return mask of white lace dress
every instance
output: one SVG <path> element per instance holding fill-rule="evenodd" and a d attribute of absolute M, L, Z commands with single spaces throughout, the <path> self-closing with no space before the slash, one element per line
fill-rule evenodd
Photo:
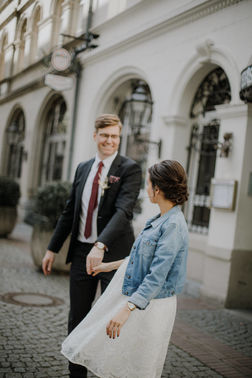
<path fill-rule="evenodd" d="M 135 310 L 131 313 L 129 318 L 122 328 L 119 338 L 111 339 L 106 335 L 106 325 L 112 318 L 123 306 L 127 301 L 129 297 L 123 295 L 121 291 L 124 275 L 128 261 L 127 257 L 114 276 L 111 282 L 104 293 L 98 300 L 85 318 L 71 333 L 64 341 L 62 345 L 62 352 L 65 357 L 74 363 L 86 366 L 91 371 L 100 378 L 156 378 L 161 377 L 164 362 L 175 318 L 176 310 L 176 296 L 162 299 L 156 299 L 152 300 L 145 310 Z"/>

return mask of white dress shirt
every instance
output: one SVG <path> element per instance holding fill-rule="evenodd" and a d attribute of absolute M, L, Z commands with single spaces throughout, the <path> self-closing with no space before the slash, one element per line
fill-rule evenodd
<path fill-rule="evenodd" d="M 89 174 L 86 181 L 82 195 L 82 201 L 79 226 L 79 231 L 78 240 L 82 242 L 89 243 L 94 243 L 97 239 L 97 219 L 99 203 L 101 196 L 102 189 L 99 185 L 98 192 L 97 207 L 93 210 L 91 235 L 87 238 L 85 238 L 84 233 L 86 222 L 86 217 L 88 209 L 90 197 L 91 196 L 93 181 L 98 169 L 98 166 L 101 160 L 97 153 L 95 159 L 95 160 L 92 166 Z M 113 155 L 103 160 L 103 167 L 101 172 L 100 181 L 104 182 L 105 178 L 106 178 L 110 168 L 118 152 L 116 151 Z"/>

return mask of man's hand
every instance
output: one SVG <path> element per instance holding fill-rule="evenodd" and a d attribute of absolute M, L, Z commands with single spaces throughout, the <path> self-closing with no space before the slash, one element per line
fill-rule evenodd
<path fill-rule="evenodd" d="M 93 247 L 87 256 L 86 261 L 86 268 L 87 274 L 91 275 L 94 267 L 101 264 L 102 261 L 104 256 L 104 251 L 100 249 L 95 246 L 93 246 Z"/>
<path fill-rule="evenodd" d="M 131 312 L 126 304 L 110 321 L 107 325 L 106 330 L 107 335 L 111 338 L 116 339 L 114 338 L 119 337 L 122 326 L 125 324 L 129 317 Z"/>
<path fill-rule="evenodd" d="M 53 263 L 55 259 L 55 255 L 52 251 L 48 250 L 47 250 L 44 257 L 42 261 L 42 267 L 44 275 L 48 276 L 51 272 Z"/>

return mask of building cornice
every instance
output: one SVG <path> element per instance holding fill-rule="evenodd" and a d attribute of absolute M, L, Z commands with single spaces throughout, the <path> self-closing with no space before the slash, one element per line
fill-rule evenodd
<path fill-rule="evenodd" d="M 3 10 L 14 0 L 5 0 L 5 1 L 1 7 L 0 5 L 0 13 L 4 11 Z"/>
<path fill-rule="evenodd" d="M 14 18 L 19 14 L 22 14 L 28 7 L 36 1 L 34 0 L 28 0 L 25 4 L 15 7 L 12 13 L 0 24 L 0 30 L 1 30 Z M 2 10 L 0 8 L 0 14 Z M 8 4 L 9 4 L 12 2 L 10 1 Z"/>
<path fill-rule="evenodd" d="M 152 21 L 152 25 L 149 22 L 148 26 L 132 35 L 128 36 L 123 40 L 113 42 L 104 46 L 100 46 L 91 52 L 81 54 L 81 60 L 85 63 L 90 63 L 104 58 L 104 56 L 114 54 L 115 49 L 118 51 L 126 49 L 128 47 L 144 41 L 157 36 L 165 32 L 169 31 L 207 16 L 215 13 L 223 9 L 246 0 L 193 0 L 193 7 L 191 2 L 182 7 L 177 9 L 167 18 L 167 15 L 163 15 Z M 102 34 L 102 29 L 111 23 L 110 19 L 106 20 L 108 21 L 96 26 L 91 30 L 95 33 Z M 120 21 L 125 15 L 129 16 L 131 12 L 135 12 L 135 7 L 131 7 L 127 12 L 123 12 L 113 19 L 117 18 L 117 22 L 120 23 Z"/>

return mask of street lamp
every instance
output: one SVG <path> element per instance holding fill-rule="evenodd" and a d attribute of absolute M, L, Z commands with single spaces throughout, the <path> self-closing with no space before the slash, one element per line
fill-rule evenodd
<path fill-rule="evenodd" d="M 17 145 L 19 142 L 21 138 L 20 139 L 20 134 L 18 129 L 18 125 L 16 121 L 13 121 L 7 129 L 7 134 L 8 144 L 11 145 Z"/>
<path fill-rule="evenodd" d="M 246 103 L 252 103 L 252 65 L 250 65 L 241 72 L 241 82 L 240 99 Z"/>
<path fill-rule="evenodd" d="M 126 102 L 129 108 L 129 121 L 132 132 L 135 136 L 139 136 L 141 133 L 141 128 L 145 127 L 150 121 L 152 113 L 152 107 L 153 103 L 149 92 L 147 86 L 144 82 L 140 80 L 135 85 L 133 89 L 132 93 L 130 97 Z"/>
<path fill-rule="evenodd" d="M 147 126 L 151 119 L 152 113 L 152 109 L 153 101 L 151 100 L 151 96 L 147 86 L 144 81 L 138 80 L 135 84 L 131 95 L 129 99 L 125 100 L 124 105 L 127 105 L 129 113 L 129 123 L 133 137 L 134 136 L 135 142 L 139 143 L 141 142 L 149 144 L 154 144 L 158 146 L 158 156 L 160 159 L 161 153 L 161 140 L 157 141 L 152 141 L 148 139 L 141 138 L 141 131 L 148 128 Z"/>
<path fill-rule="evenodd" d="M 7 129 L 7 136 L 8 144 L 11 145 L 16 145 L 23 141 L 24 139 L 24 120 L 21 114 L 18 118 L 17 116 L 16 119 L 12 121 L 10 125 Z"/>

